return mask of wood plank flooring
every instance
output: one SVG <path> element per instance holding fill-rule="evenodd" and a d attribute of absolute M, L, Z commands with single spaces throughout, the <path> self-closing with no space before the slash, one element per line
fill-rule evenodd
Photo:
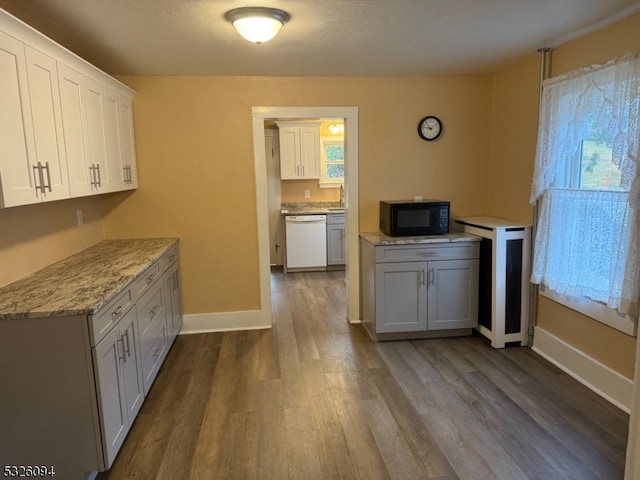
<path fill-rule="evenodd" d="M 373 343 L 360 326 L 346 323 L 345 272 L 273 273 L 272 284 L 274 327 L 268 330 L 178 336 L 112 469 L 98 478 L 111 480 L 132 479 L 202 480 L 217 479 L 470 479 L 539 479 L 614 480 L 623 478 L 628 416 L 528 349 L 519 347 L 494 350 L 480 337 Z"/>

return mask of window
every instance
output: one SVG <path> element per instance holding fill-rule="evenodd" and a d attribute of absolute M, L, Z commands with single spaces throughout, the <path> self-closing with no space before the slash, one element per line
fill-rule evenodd
<path fill-rule="evenodd" d="M 540 204 L 532 270 L 532 280 L 562 295 L 595 300 L 621 312 L 637 316 L 638 309 L 640 260 L 638 254 L 640 187 L 638 161 L 640 134 L 640 56 L 630 55 L 605 65 L 582 70 L 544 82 L 531 202 Z"/>
<path fill-rule="evenodd" d="M 336 186 L 344 183 L 344 141 L 331 138 L 322 138 L 321 178 L 320 182 L 321 186 Z"/>

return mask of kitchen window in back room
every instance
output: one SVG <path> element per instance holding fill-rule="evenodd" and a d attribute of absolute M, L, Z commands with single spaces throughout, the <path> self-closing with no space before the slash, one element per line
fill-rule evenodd
<path fill-rule="evenodd" d="M 617 312 L 637 317 L 640 291 L 638 243 L 640 234 L 640 169 L 638 165 L 640 134 L 640 55 L 630 55 L 605 64 L 544 81 L 531 202 L 540 204 L 531 280 L 562 296 L 598 302 Z"/>
<path fill-rule="evenodd" d="M 320 185 L 323 187 L 331 187 L 338 186 L 344 183 L 344 141 L 333 138 L 322 138 L 321 143 L 321 174 Z"/>

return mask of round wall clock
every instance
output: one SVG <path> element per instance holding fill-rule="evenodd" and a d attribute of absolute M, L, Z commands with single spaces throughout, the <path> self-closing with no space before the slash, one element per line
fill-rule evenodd
<path fill-rule="evenodd" d="M 441 135 L 443 128 L 442 122 L 439 118 L 435 116 L 429 115 L 420 120 L 418 127 L 418 133 L 420 137 L 424 140 L 429 141 L 434 141 Z"/>

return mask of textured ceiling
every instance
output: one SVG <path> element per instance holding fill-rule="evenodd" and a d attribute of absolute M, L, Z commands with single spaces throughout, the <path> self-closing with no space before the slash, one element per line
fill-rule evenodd
<path fill-rule="evenodd" d="M 486 73 L 535 52 L 537 48 L 557 45 L 640 11 L 639 0 L 275 0 L 271 2 L 219 0 L 0 0 L 0 6 L 110 74 L 159 75 L 239 75 L 328 76 L 417 75 Z M 241 38 L 223 18 L 225 12 L 235 7 L 256 5 L 280 8 L 291 14 L 291 19 L 273 41 L 262 45 L 254 45 Z"/>

